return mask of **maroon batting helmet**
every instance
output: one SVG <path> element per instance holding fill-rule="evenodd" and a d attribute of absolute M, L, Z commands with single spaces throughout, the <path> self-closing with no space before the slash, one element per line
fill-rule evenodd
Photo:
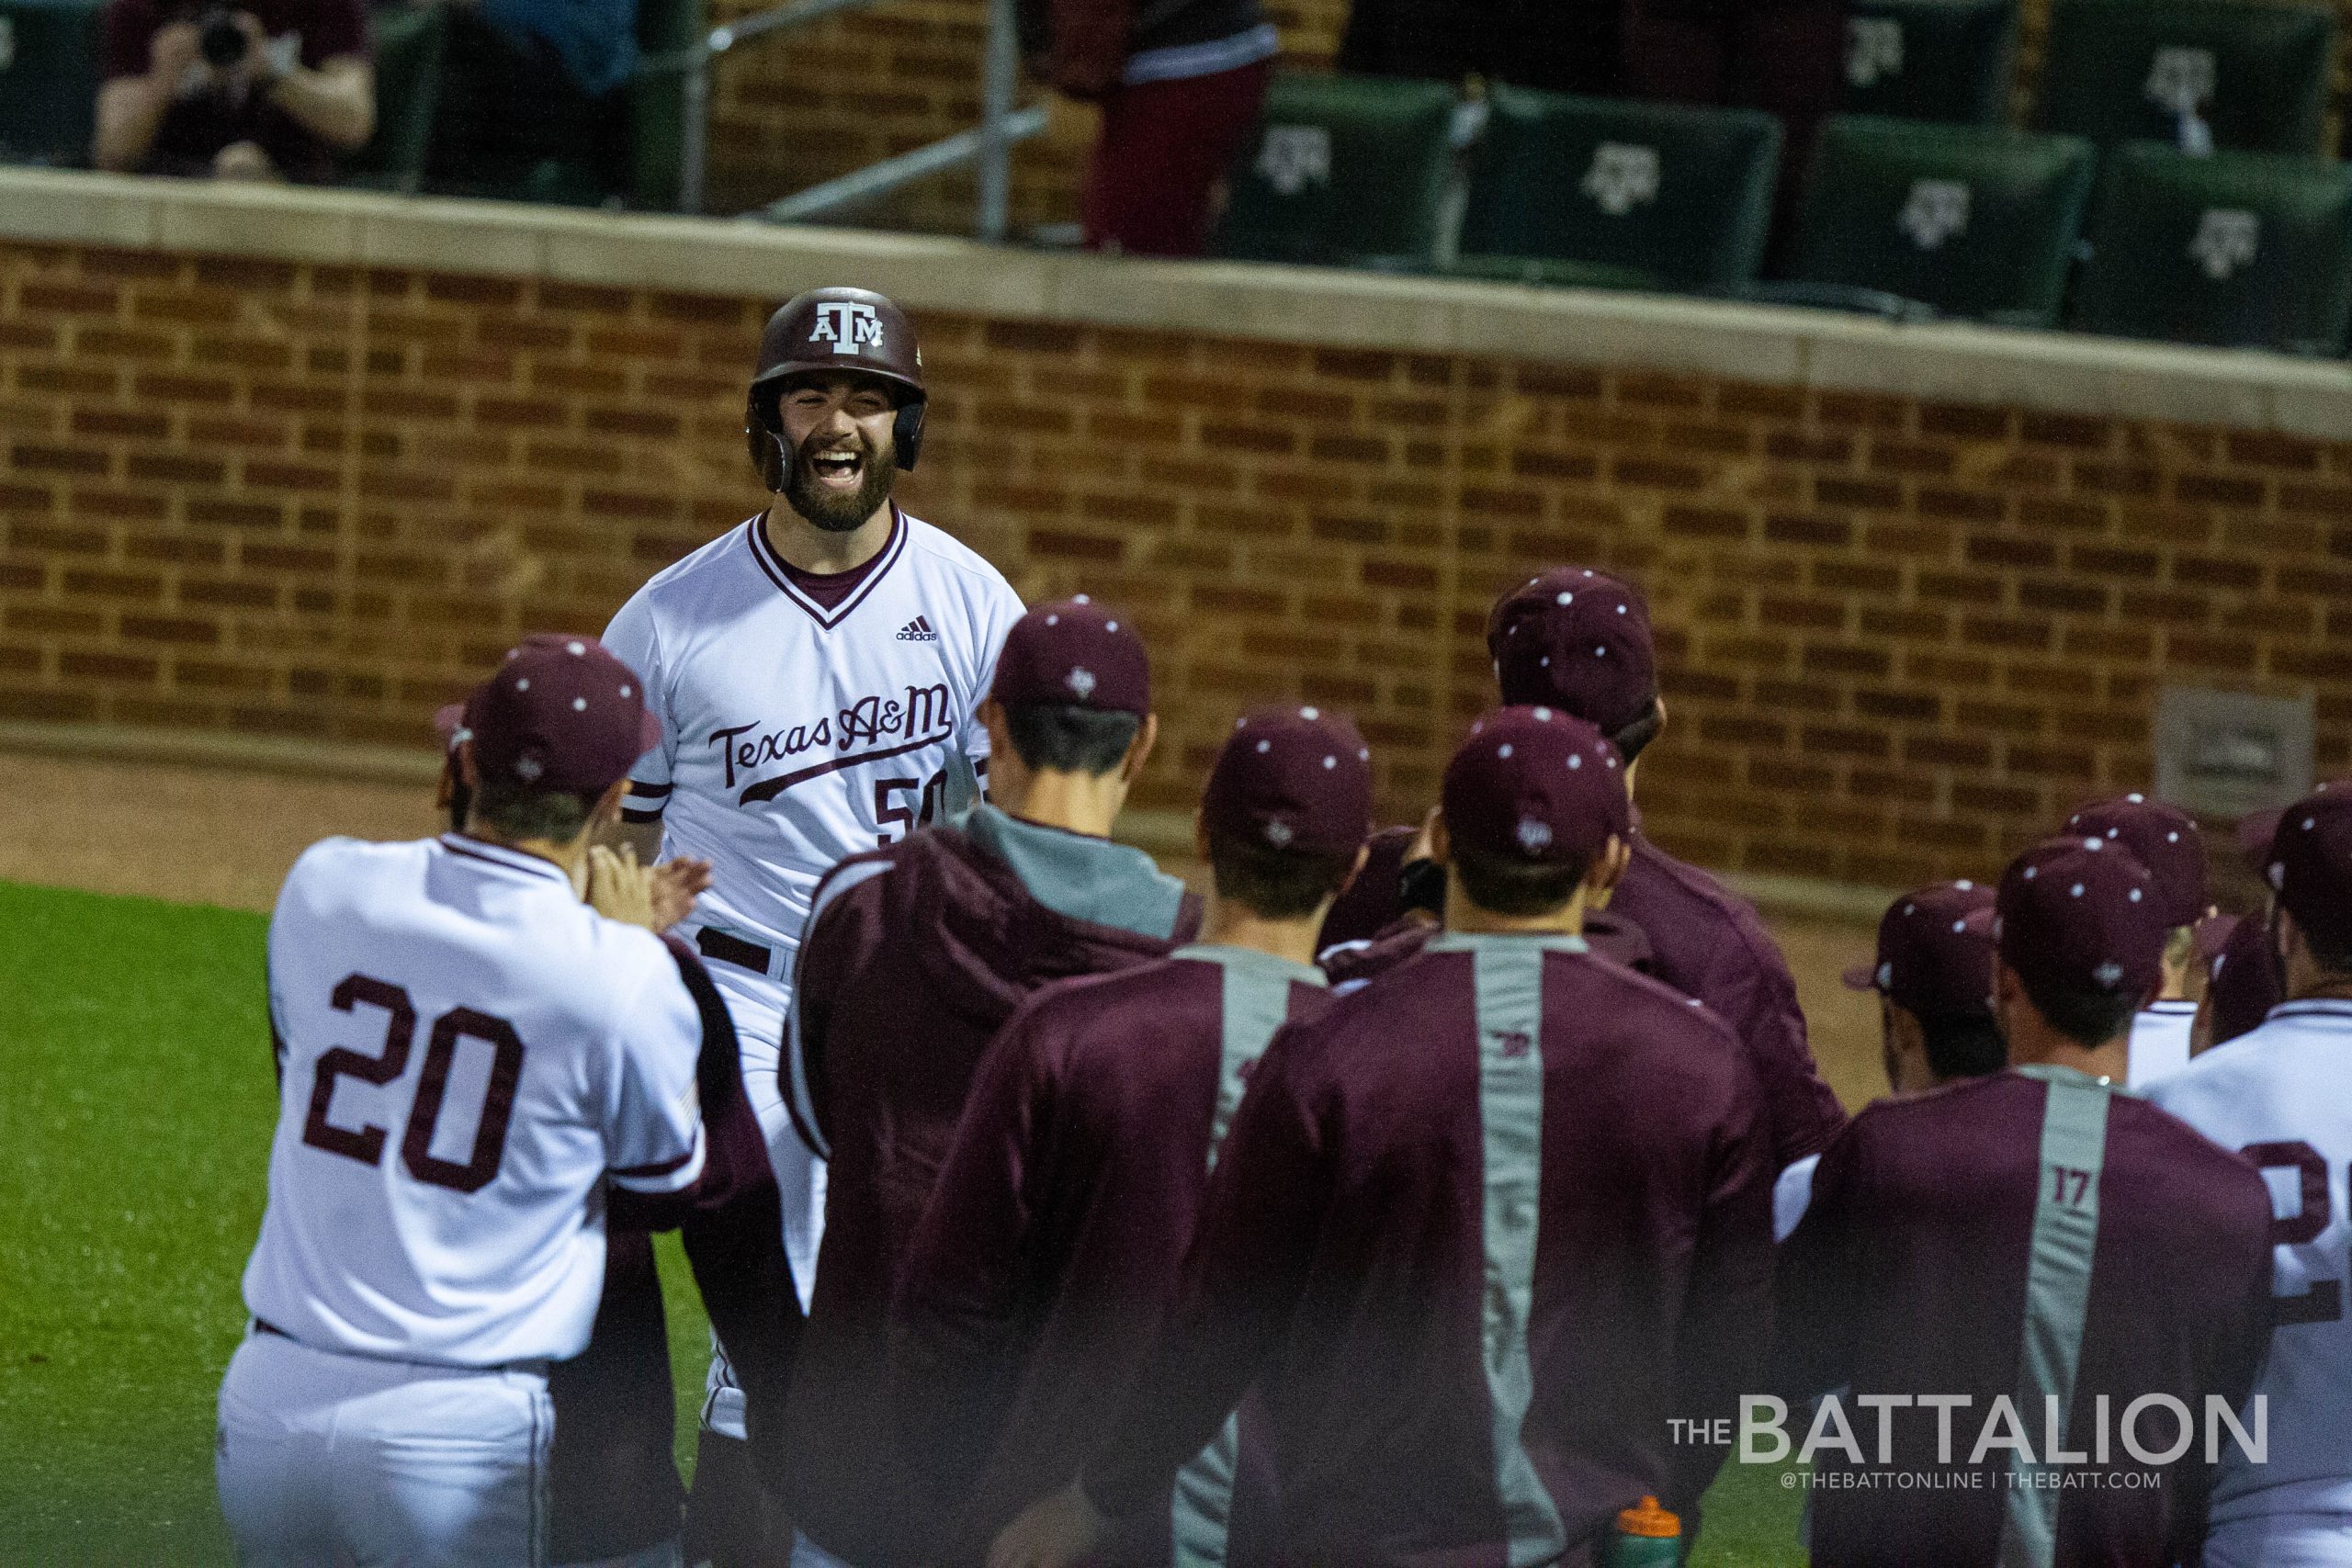
<path fill-rule="evenodd" d="M 892 385 L 899 405 L 892 433 L 898 468 L 913 469 L 921 446 L 925 400 L 920 352 L 913 326 L 897 305 L 882 294 L 859 288 L 832 287 L 803 291 L 775 311 L 763 330 L 755 373 L 747 397 L 746 434 L 751 457 L 770 492 L 782 492 L 791 463 L 773 414 L 782 383 L 795 375 L 852 371 L 876 376 Z"/>

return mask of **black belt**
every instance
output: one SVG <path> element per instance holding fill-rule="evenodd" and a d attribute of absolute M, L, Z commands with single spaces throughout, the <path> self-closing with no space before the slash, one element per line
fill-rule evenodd
<path fill-rule="evenodd" d="M 550 1364 L 546 1359 L 528 1359 L 486 1367 L 468 1367 L 424 1362 L 406 1362 L 398 1358 L 383 1358 L 362 1355 L 355 1352 L 329 1352 L 348 1355 L 362 1360 L 389 1360 L 419 1367 L 438 1374 L 461 1373 L 497 1373 L 516 1372 L 546 1376 Z M 286 1339 L 299 1345 L 303 1343 L 268 1321 L 254 1317 L 250 1321 L 254 1333 Z"/>
<path fill-rule="evenodd" d="M 752 970 L 763 976 L 770 975 L 773 953 L 769 948 L 745 941 L 712 928 L 705 927 L 695 934 L 695 946 L 705 956 Z"/>

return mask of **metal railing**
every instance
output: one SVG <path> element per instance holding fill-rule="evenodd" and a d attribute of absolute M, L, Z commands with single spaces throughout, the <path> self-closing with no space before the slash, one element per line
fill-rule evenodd
<path fill-rule="evenodd" d="M 1011 151 L 1014 144 L 1045 130 L 1048 113 L 1043 105 L 1014 108 L 1020 65 L 1014 0 L 988 0 L 988 27 L 981 70 L 982 118 L 979 125 L 799 191 L 745 215 L 777 222 L 803 221 L 854 207 L 918 179 L 970 162 L 978 164 L 977 237 L 1000 243 L 1008 229 Z M 712 74 L 718 57 L 750 40 L 876 3 L 880 0 L 789 0 L 781 5 L 711 29 L 699 43 L 642 59 L 639 75 L 679 73 L 683 79 L 679 210 L 695 214 L 705 210 Z"/>

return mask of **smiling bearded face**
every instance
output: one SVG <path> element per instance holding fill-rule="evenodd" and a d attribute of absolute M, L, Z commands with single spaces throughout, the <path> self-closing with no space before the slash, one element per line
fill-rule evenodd
<path fill-rule="evenodd" d="M 853 532 L 874 515 L 890 495 L 896 468 L 895 452 L 887 434 L 878 446 L 861 431 L 812 433 L 798 447 L 783 494 L 791 510 L 814 526 L 831 532 Z"/>

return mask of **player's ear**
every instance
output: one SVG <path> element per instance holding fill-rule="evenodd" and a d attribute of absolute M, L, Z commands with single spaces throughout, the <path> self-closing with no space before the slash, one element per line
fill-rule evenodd
<path fill-rule="evenodd" d="M 1595 856 L 1584 882 L 1588 898 L 1588 908 L 1603 907 L 1608 897 L 1620 882 L 1630 862 L 1630 847 L 1623 838 L 1612 835 L 1599 854 Z"/>
<path fill-rule="evenodd" d="M 1450 836 L 1442 811 L 1433 809 L 1425 822 L 1424 834 L 1429 851 L 1428 858 L 1442 865 L 1451 865 Z"/>
<path fill-rule="evenodd" d="M 469 739 L 459 742 L 456 754 L 458 773 L 467 790 L 472 792 L 479 790 L 479 774 L 472 739 Z"/>
<path fill-rule="evenodd" d="M 1159 730 L 1159 725 L 1156 714 L 1146 714 L 1121 763 L 1120 776 L 1123 783 L 1132 785 L 1140 775 L 1156 741 Z"/>

